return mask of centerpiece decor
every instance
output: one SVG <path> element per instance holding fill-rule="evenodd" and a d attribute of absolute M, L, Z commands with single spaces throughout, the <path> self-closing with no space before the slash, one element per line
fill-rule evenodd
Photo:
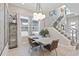
<path fill-rule="evenodd" d="M 48 37 L 46 36 L 49 35 L 49 31 L 46 29 L 42 29 L 39 34 L 44 37 Z"/>

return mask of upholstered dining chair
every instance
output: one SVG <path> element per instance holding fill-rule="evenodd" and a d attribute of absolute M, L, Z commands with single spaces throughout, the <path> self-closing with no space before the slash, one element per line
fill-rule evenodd
<path fill-rule="evenodd" d="M 39 44 L 35 42 L 32 38 L 28 38 L 29 43 L 31 47 L 32 48 L 38 46 L 39 46 Z"/>
<path fill-rule="evenodd" d="M 51 44 L 45 45 L 44 48 L 51 52 L 53 50 L 55 50 L 56 54 L 57 57 L 57 53 L 56 49 L 58 46 L 59 39 L 56 40 L 53 40 Z"/>

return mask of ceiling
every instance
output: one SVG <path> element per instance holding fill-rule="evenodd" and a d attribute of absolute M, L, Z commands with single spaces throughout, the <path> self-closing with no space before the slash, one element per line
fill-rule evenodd
<path fill-rule="evenodd" d="M 79 13 L 79 8 L 76 6 L 79 6 L 79 3 L 40 3 L 43 13 L 45 13 L 45 14 L 50 12 L 51 10 L 56 9 L 63 5 L 65 5 L 72 11 L 76 13 Z M 30 10 L 32 12 L 36 11 L 36 3 L 23 3 L 25 4 L 21 3 L 10 3 L 13 5 L 23 8 Z"/>
<path fill-rule="evenodd" d="M 58 3 L 40 3 L 42 10 L 44 13 L 48 13 L 50 11 L 59 7 L 63 5 L 64 4 Z M 12 5 L 18 6 L 24 8 L 25 8 L 33 12 L 36 11 L 36 3 L 23 3 L 25 4 L 21 3 L 12 3 Z"/>

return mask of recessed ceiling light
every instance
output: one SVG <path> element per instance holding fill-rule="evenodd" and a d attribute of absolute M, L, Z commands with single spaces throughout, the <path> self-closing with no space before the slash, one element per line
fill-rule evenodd
<path fill-rule="evenodd" d="M 24 3 L 21 4 L 24 5 Z"/>
<path fill-rule="evenodd" d="M 75 22 L 71 22 L 71 25 L 75 25 L 76 23 Z"/>

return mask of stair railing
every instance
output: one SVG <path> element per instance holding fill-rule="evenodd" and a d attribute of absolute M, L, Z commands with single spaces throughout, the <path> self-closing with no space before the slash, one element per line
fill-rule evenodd
<path fill-rule="evenodd" d="M 57 20 L 54 22 L 53 27 L 55 27 L 56 29 L 56 27 L 62 19 L 64 16 L 63 14 L 63 16 L 59 16 Z"/>

